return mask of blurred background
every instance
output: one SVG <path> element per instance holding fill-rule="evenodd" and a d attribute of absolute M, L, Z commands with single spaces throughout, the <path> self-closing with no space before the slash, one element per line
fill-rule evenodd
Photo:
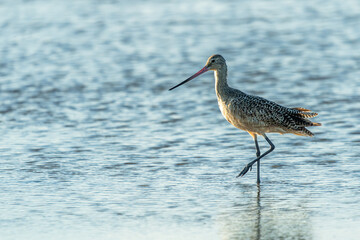
<path fill-rule="evenodd" d="M 1 239 L 356 239 L 360 233 L 360 164 L 360 96 L 360 2 L 355 0 L 303 1 L 234 0 L 220 1 L 191 0 L 175 1 L 94 1 L 35 0 L 19 1 L 2 0 L 0 4 L 0 227 Z M 249 135 L 233 127 L 221 116 L 214 91 L 214 77 L 208 73 L 173 91 L 167 90 L 202 68 L 209 56 L 218 53 L 227 59 L 229 85 L 251 94 L 256 94 L 289 107 L 304 107 L 320 113 L 315 120 L 324 126 L 310 129 L 316 134 L 313 138 L 272 134 L 268 135 L 276 146 L 275 151 L 262 160 L 262 187 L 256 187 L 256 170 L 239 179 L 234 178 L 255 155 L 254 143 Z M 260 138 L 260 145 L 263 151 L 269 146 Z"/>

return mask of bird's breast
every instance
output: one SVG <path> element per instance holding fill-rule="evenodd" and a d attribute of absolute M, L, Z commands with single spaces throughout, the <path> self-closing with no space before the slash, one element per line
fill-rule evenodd
<path fill-rule="evenodd" d="M 237 127 L 239 120 L 234 111 L 230 101 L 227 101 L 220 98 L 218 98 L 218 102 L 219 108 L 222 114 L 227 121 L 236 127 Z"/>
<path fill-rule="evenodd" d="M 218 102 L 219 108 L 222 114 L 227 121 L 237 128 L 246 131 L 254 132 L 258 132 L 257 129 L 263 124 L 261 121 L 257 121 L 257 119 L 247 113 L 243 108 L 245 108 L 245 107 L 241 105 L 239 101 L 228 100 L 224 100 L 220 98 L 218 98 Z M 253 128 L 255 127 L 256 129 Z"/>

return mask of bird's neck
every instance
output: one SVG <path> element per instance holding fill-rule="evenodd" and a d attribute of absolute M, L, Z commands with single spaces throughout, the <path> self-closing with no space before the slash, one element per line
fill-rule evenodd
<path fill-rule="evenodd" d="M 227 83 L 227 67 L 225 66 L 222 68 L 214 71 L 215 81 L 215 89 L 218 96 L 218 97 L 224 94 L 224 93 L 229 87 Z"/>

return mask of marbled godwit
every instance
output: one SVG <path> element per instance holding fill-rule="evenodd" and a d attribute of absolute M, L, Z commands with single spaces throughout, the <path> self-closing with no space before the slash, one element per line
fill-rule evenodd
<path fill-rule="evenodd" d="M 195 74 L 179 84 L 169 89 L 171 90 L 185 83 L 210 70 L 214 71 L 215 79 L 215 89 L 220 110 L 225 119 L 237 128 L 248 132 L 254 139 L 256 150 L 256 158 L 247 164 L 237 177 L 242 177 L 250 170 L 255 162 L 257 162 L 257 183 L 260 184 L 260 159 L 271 152 L 276 148 L 267 136 L 266 133 L 279 133 L 281 134 L 290 133 L 302 136 L 313 136 L 313 133 L 309 131 L 306 127 L 313 126 L 321 126 L 321 124 L 312 122 L 305 118 L 312 118 L 318 114 L 304 108 L 287 108 L 276 103 L 260 97 L 247 94 L 239 90 L 229 87 L 227 83 L 227 67 L 225 59 L 220 55 L 213 55 L 207 61 L 205 67 Z M 270 146 L 269 150 L 261 155 L 257 139 L 257 135 L 263 136 Z"/>

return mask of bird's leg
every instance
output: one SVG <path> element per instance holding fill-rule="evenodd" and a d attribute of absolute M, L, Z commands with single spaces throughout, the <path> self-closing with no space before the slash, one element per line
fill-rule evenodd
<path fill-rule="evenodd" d="M 275 148 L 274 144 L 272 143 L 268 137 L 264 134 L 263 135 L 263 136 L 265 139 L 269 144 L 270 145 L 270 149 L 266 151 L 266 152 L 255 159 L 246 165 L 242 171 L 241 171 L 237 177 L 241 177 L 245 175 L 250 169 L 254 163 L 260 160 L 260 159 L 268 154 L 274 150 Z"/>
<path fill-rule="evenodd" d="M 260 155 L 260 150 L 257 139 L 257 135 L 255 134 L 251 134 L 251 135 L 253 138 L 255 143 L 256 151 L 256 157 L 259 157 Z M 259 167 L 260 163 L 260 159 L 257 163 L 258 163 L 258 172 L 260 167 L 260 165 Z M 252 167 L 250 167 L 250 172 L 252 169 Z"/>
<path fill-rule="evenodd" d="M 257 135 L 256 134 L 254 138 L 256 149 L 256 157 L 259 158 L 261 153 L 260 154 L 260 150 L 257 139 Z M 257 162 L 257 184 L 260 184 L 260 158 Z"/>

